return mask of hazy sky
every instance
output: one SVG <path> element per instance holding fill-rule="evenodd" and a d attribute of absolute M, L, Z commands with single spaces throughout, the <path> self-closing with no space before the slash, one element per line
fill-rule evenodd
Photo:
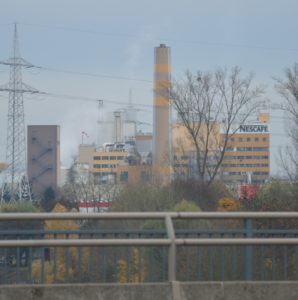
<path fill-rule="evenodd" d="M 171 47 L 171 59 L 174 78 L 180 78 L 186 70 L 213 70 L 218 67 L 239 65 L 245 74 L 253 70 L 256 75 L 256 82 L 267 85 L 267 98 L 280 101 L 274 90 L 273 77 L 283 76 L 283 70 L 294 63 L 298 54 L 297 0 L 180 0 L 147 1 L 143 0 L 42 0 L 0 0 L 0 60 L 8 58 L 11 54 L 13 27 L 12 23 L 17 21 L 19 31 L 22 56 L 35 65 L 49 68 L 110 76 L 115 78 L 95 77 L 63 73 L 40 69 L 23 70 L 23 81 L 42 92 L 72 95 L 80 98 L 104 99 L 104 114 L 116 108 L 124 107 L 128 101 L 130 87 L 132 91 L 132 102 L 140 104 L 139 120 L 152 123 L 151 105 L 152 101 L 153 57 L 154 47 L 164 42 Z M 76 154 L 82 131 L 90 133 L 89 142 L 96 141 L 96 124 L 98 116 L 98 110 L 96 101 L 82 101 L 51 97 L 42 95 L 34 96 L 26 95 L 25 100 L 26 124 L 57 124 L 61 126 L 61 147 L 62 161 L 67 165 L 71 156 Z M 271 125 L 273 162 L 279 145 L 285 142 L 284 121 L 280 112 L 274 112 Z M 0 93 L 0 161 L 5 159 L 6 121 L 8 96 L 4 93 Z M 9 78 L 9 70 L 7 66 L 0 65 L 0 83 L 6 83 Z M 140 81 L 119 79 L 119 77 L 142 79 Z M 272 163 L 273 172 L 277 172 L 277 165 Z M 110 101 L 120 102 L 124 104 L 112 105 Z M 142 126 L 143 130 L 151 130 L 150 127 Z"/>

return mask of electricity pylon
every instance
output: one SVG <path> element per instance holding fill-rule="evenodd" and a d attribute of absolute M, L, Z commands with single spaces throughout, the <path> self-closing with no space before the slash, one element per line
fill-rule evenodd
<path fill-rule="evenodd" d="M 10 79 L 9 83 L 0 87 L 0 91 L 9 92 L 8 119 L 6 153 L 6 159 L 7 167 L 4 173 L 4 178 L 2 186 L 1 198 L 1 202 L 22 201 L 27 200 L 31 201 L 31 194 L 30 187 L 27 175 L 26 142 L 24 108 L 23 93 L 37 93 L 39 92 L 22 82 L 22 68 L 29 68 L 34 67 L 32 64 L 21 58 L 20 54 L 18 38 L 17 25 L 14 25 L 13 49 L 13 53 L 12 57 L 5 61 L 0 61 L 1 64 L 10 66 Z"/>

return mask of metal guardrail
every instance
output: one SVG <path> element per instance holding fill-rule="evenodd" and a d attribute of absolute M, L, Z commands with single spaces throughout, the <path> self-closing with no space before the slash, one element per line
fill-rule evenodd
<path fill-rule="evenodd" d="M 112 220 L 135 219 L 164 219 L 169 216 L 172 219 L 298 219 L 298 212 L 141 212 L 117 213 L 111 212 L 109 213 L 0 213 L 0 221 L 5 220 L 85 220 L 90 219 L 103 220 L 108 219 Z"/>
<path fill-rule="evenodd" d="M 290 238 L 286 237 L 278 238 L 254 238 L 253 220 L 262 219 L 298 219 L 298 213 L 294 212 L 231 212 L 227 213 L 215 212 L 201 212 L 197 213 L 177 212 L 164 212 L 144 213 L 134 212 L 132 213 L 104 213 L 100 214 L 96 213 L 15 213 L 5 213 L 0 214 L 0 221 L 57 220 L 150 220 L 164 220 L 167 236 L 166 238 L 137 238 L 79 239 L 60 239 L 0 240 L 0 248 L 14 247 L 18 249 L 22 247 L 88 247 L 94 247 L 99 246 L 103 247 L 114 246 L 159 246 L 168 247 L 168 280 L 172 281 L 176 280 L 177 270 L 177 246 L 245 246 L 244 264 L 245 276 L 245 280 L 252 280 L 252 276 L 253 245 L 291 245 L 298 246 L 298 237 Z M 184 220 L 194 219 L 198 220 L 205 219 L 236 219 L 244 221 L 244 232 L 245 238 L 177 238 L 172 220 Z"/>

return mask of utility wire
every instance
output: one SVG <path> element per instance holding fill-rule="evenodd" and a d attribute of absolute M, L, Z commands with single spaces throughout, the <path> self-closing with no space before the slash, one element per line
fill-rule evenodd
<path fill-rule="evenodd" d="M 89 101 L 94 102 L 103 101 L 103 103 L 107 103 L 121 105 L 129 104 L 133 106 L 135 106 L 150 107 L 152 110 L 152 105 L 148 104 L 137 103 L 131 102 L 133 103 L 127 102 L 123 102 L 112 100 L 105 100 L 98 98 L 94 98 L 84 97 L 62 94 L 51 93 L 45 92 L 40 92 L 39 94 L 55 98 L 64 98 L 69 100 L 84 101 Z"/>
<path fill-rule="evenodd" d="M 43 70 L 45 70 L 55 72 L 71 74 L 78 75 L 93 77 L 105 78 L 110 79 L 120 80 L 137 81 L 149 83 L 152 83 L 153 81 L 148 79 L 144 79 L 134 78 L 123 76 L 116 76 L 99 74 L 93 73 L 83 72 L 68 70 L 59 69 L 55 68 L 51 68 L 42 66 L 36 66 L 36 68 Z"/>
<path fill-rule="evenodd" d="M 138 38 L 141 36 L 139 35 L 128 34 L 122 33 L 110 33 L 99 31 L 87 29 L 83 29 L 71 27 L 64 26 L 50 25 L 41 24 L 31 23 L 25 23 L 21 22 L 23 23 L 17 23 L 19 24 L 27 26 L 45 28 L 58 30 L 67 31 L 78 32 L 92 34 L 99 35 L 103 35 L 110 36 L 128 38 L 126 37 L 133 38 Z"/>
<path fill-rule="evenodd" d="M 245 44 L 235 43 L 228 43 L 209 41 L 188 40 L 168 38 L 164 37 L 164 38 L 159 37 L 151 39 L 154 41 L 163 42 L 179 43 L 184 44 L 196 44 L 206 46 L 218 47 L 218 46 L 222 47 L 245 48 L 263 50 L 277 51 L 298 52 L 298 48 L 269 47 L 258 45 Z M 122 38 L 142 38 L 142 35 L 129 34 L 123 33 L 110 33 L 99 31 L 84 29 L 70 27 L 39 24 L 29 23 L 25 23 L 21 22 L 20 24 L 26 26 L 54 29 L 59 30 L 77 32 L 92 34 L 108 36 Z"/>
<path fill-rule="evenodd" d="M 104 104 L 112 104 L 132 106 L 139 106 L 148 108 L 150 108 L 145 111 L 150 112 L 152 112 L 153 108 L 153 105 L 151 104 L 138 103 L 132 102 L 134 103 L 128 102 L 123 102 L 115 100 L 110 100 L 97 98 L 93 98 L 82 96 L 76 96 L 72 95 L 60 94 L 44 92 L 40 92 L 40 93 L 30 95 L 30 99 L 29 97 L 28 100 L 39 100 L 37 101 L 48 100 L 46 99 L 41 99 L 43 100 L 37 99 L 35 99 L 31 96 L 38 97 L 38 95 L 41 95 L 46 97 L 50 97 L 59 99 L 63 98 L 64 99 L 73 101 L 90 102 L 94 102 L 103 101 Z M 270 115 L 270 119 L 275 119 L 275 120 L 271 122 L 277 123 L 281 123 L 282 120 L 287 120 L 291 121 L 291 119 L 285 116 L 286 117 L 280 116 L 274 116 Z M 241 114 L 244 115 L 246 114 Z"/>

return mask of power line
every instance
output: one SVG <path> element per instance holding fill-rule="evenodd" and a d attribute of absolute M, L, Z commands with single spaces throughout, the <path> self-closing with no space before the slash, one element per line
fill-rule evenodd
<path fill-rule="evenodd" d="M 121 105 L 130 104 L 134 106 L 139 106 L 153 108 L 152 105 L 148 104 L 138 103 L 131 102 L 133 103 L 126 102 L 123 102 L 119 101 L 102 99 L 96 98 L 91 98 L 83 96 L 76 96 L 72 95 L 60 94 L 44 92 L 40 92 L 39 94 L 55 98 L 64 98 L 69 100 L 84 101 L 95 102 L 102 101 L 105 103 Z"/>
<path fill-rule="evenodd" d="M 103 103 L 107 104 L 128 105 L 145 107 L 147 108 L 146 112 L 152 112 L 153 108 L 153 104 L 150 104 L 125 102 L 114 100 L 85 97 L 86 96 L 76 96 L 72 95 L 60 94 L 44 92 L 40 92 L 37 94 L 32 94 L 28 100 L 35 100 L 39 101 L 48 100 L 46 99 L 35 99 L 31 96 L 39 97 L 41 95 L 46 97 L 46 96 L 59 99 L 63 98 L 67 100 L 74 101 L 89 102 L 93 102 L 103 101 Z M 276 119 L 272 122 L 277 123 L 281 123 L 282 120 L 290 121 L 292 120 L 287 117 L 279 116 L 274 116 L 270 115 L 270 119 Z"/>
<path fill-rule="evenodd" d="M 51 68 L 42 66 L 37 66 L 36 68 L 49 71 L 63 73 L 78 75 L 93 77 L 105 78 L 110 79 L 120 80 L 137 81 L 149 83 L 152 83 L 153 81 L 148 79 L 144 79 L 134 78 L 124 76 L 120 76 L 106 75 L 93 73 L 83 72 L 68 70 L 59 69 L 55 68 Z"/>
<path fill-rule="evenodd" d="M 152 41 L 163 42 L 179 43 L 184 44 L 196 44 L 204 46 L 221 47 L 244 48 L 256 49 L 261 50 L 277 51 L 298 52 L 298 48 L 269 47 L 267 46 L 246 44 L 234 43 L 225 43 L 221 42 L 207 41 L 189 40 L 169 38 L 165 37 L 164 38 L 158 37 L 156 38 L 152 38 Z M 117 33 L 109 33 L 101 31 L 97 31 L 88 29 L 84 29 L 62 26 L 48 25 L 32 23 L 23 23 L 22 21 L 21 25 L 36 27 L 52 29 L 67 31 L 78 32 L 92 34 L 108 36 L 122 38 L 141 38 L 144 36 L 135 34 Z"/>
<path fill-rule="evenodd" d="M 21 22 L 23 23 L 18 23 L 27 26 L 37 27 L 44 28 L 59 30 L 68 31 L 85 33 L 99 35 L 113 36 L 117 37 L 121 37 L 126 38 L 124 37 L 137 38 L 141 36 L 131 34 L 119 33 L 110 33 L 99 31 L 87 29 L 83 29 L 71 27 L 63 26 L 50 25 L 31 23 L 25 23 Z"/>

